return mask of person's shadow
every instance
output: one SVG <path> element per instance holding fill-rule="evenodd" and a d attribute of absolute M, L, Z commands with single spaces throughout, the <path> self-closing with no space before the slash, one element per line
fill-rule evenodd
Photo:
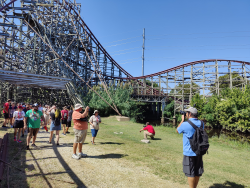
<path fill-rule="evenodd" d="M 222 184 L 218 184 L 216 183 L 213 185 L 208 188 L 246 188 L 246 186 L 232 182 L 228 181 L 226 181 L 226 182 Z"/>

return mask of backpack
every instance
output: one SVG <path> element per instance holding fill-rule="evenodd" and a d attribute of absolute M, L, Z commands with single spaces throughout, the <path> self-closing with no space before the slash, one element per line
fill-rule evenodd
<path fill-rule="evenodd" d="M 192 138 L 189 139 L 191 148 L 196 155 L 204 155 L 204 154 L 208 153 L 209 144 L 208 140 L 208 136 L 206 132 L 203 128 L 203 123 L 201 120 L 201 125 L 202 126 L 198 127 L 193 123 L 190 120 L 186 121 L 195 129 L 195 131 L 192 137 Z"/>

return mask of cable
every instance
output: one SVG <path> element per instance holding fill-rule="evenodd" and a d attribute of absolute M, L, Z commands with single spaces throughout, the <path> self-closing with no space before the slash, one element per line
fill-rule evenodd
<path fill-rule="evenodd" d="M 217 32 L 203 33 L 193 33 L 179 34 L 172 34 L 158 35 L 146 35 L 149 36 L 179 36 L 182 35 L 180 36 L 187 35 L 195 35 L 204 34 L 208 34 L 223 33 L 235 33 L 246 32 L 250 32 L 250 31 L 232 31 L 230 32 Z"/>
<path fill-rule="evenodd" d="M 125 43 L 117 44 L 109 46 L 106 46 L 106 48 L 111 47 L 117 46 L 130 43 L 141 41 L 142 40 L 138 40 L 134 41 Z"/>
<path fill-rule="evenodd" d="M 136 37 L 135 37 L 124 39 L 119 40 L 106 43 L 103 44 L 115 43 L 113 42 L 118 42 L 131 39 L 138 38 L 142 36 L 138 36 Z"/>
<path fill-rule="evenodd" d="M 235 37 L 250 37 L 250 36 L 225 36 L 221 37 L 201 37 L 187 38 L 172 38 L 171 36 L 171 39 L 190 39 L 205 38 L 225 38 L 232 37 L 230 38 Z M 157 38 L 153 39 L 146 39 L 149 40 L 157 40 L 168 39 L 170 38 Z"/>
<path fill-rule="evenodd" d="M 220 50 L 235 49 L 250 49 L 250 48 L 228 48 L 214 49 L 187 49 L 189 48 L 185 49 L 176 49 L 170 48 L 168 49 L 164 48 L 166 49 L 146 49 L 148 50 L 152 50 L 150 51 L 154 50 L 158 50 L 156 51 L 163 50 Z"/>
<path fill-rule="evenodd" d="M 124 61 L 125 61 L 137 59 L 142 59 L 140 58 L 131 58 L 133 59 L 122 60 L 119 62 Z"/>
<path fill-rule="evenodd" d="M 136 30 L 132 30 L 127 32 L 117 33 L 104 36 L 104 37 L 115 36 L 113 35 L 123 34 L 130 33 L 136 31 L 140 31 L 138 29 Z"/>
<path fill-rule="evenodd" d="M 200 47 L 213 46 L 246 46 L 250 45 L 250 44 L 245 44 L 243 45 L 207 45 L 193 46 L 170 46 L 172 45 L 166 46 L 146 46 L 149 47 Z"/>
<path fill-rule="evenodd" d="M 142 48 L 140 47 L 134 47 L 136 48 L 131 48 L 123 50 L 122 50 L 111 52 L 109 53 L 117 53 L 115 52 L 125 51 L 133 49 Z"/>
<path fill-rule="evenodd" d="M 142 50 L 139 50 L 135 51 L 129 52 L 117 54 L 111 55 L 114 56 L 120 55 L 127 54 L 140 51 Z"/>

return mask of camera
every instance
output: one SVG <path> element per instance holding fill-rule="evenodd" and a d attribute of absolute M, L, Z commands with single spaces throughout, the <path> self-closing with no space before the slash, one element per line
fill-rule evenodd
<path fill-rule="evenodd" d="M 181 111 L 180 109 L 180 114 L 185 116 L 186 114 L 186 112 L 185 111 Z"/>

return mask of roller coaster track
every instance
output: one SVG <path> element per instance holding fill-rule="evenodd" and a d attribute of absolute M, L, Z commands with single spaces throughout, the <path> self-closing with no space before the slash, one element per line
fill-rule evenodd
<path fill-rule="evenodd" d="M 75 99 L 72 101 L 79 101 L 80 97 L 83 93 L 88 91 L 86 84 L 92 86 L 100 84 L 102 78 L 107 84 L 116 80 L 123 81 L 128 81 L 132 83 L 134 88 L 133 99 L 148 102 L 162 102 L 171 96 L 180 106 L 180 108 L 189 103 L 192 96 L 197 93 L 208 96 L 214 93 L 220 94 L 221 84 L 228 84 L 229 88 L 238 87 L 244 87 L 248 82 L 250 71 L 250 63 L 248 62 L 234 60 L 214 59 L 196 61 L 184 64 L 156 73 L 144 76 L 134 77 L 122 68 L 105 49 L 97 39 L 87 25 L 80 16 L 81 5 L 74 2 L 62 0 L 0 0 L 0 69 L 3 71 L 9 71 L 26 73 L 47 76 L 47 87 L 51 89 L 54 84 L 49 84 L 49 77 L 57 77 L 58 82 L 64 78 L 71 79 L 71 83 L 65 88 L 73 90 L 67 92 Z M 229 75 L 225 80 L 218 79 L 223 75 Z M 64 63 L 65 61 L 76 74 L 74 74 Z M 15 6 L 15 2 L 21 2 L 20 8 Z M 80 95 L 75 95 L 71 94 L 77 91 Z M 235 71 L 238 73 L 235 78 Z M 38 79 L 38 83 L 42 83 Z"/>

